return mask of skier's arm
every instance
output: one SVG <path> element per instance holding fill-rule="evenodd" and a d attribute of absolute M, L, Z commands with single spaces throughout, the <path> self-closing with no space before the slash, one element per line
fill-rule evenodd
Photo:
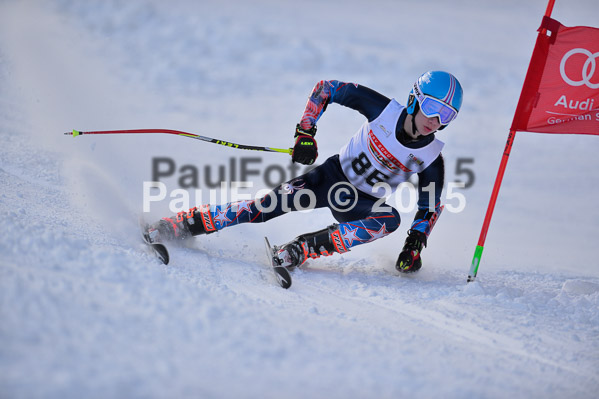
<path fill-rule="evenodd" d="M 418 174 L 419 178 L 419 189 L 418 210 L 413 221 L 403 248 L 398 257 L 396 264 L 396 269 L 404 273 L 414 272 L 420 269 L 422 265 L 422 260 L 420 254 L 424 246 L 426 246 L 428 237 L 434 225 L 442 210 L 440 204 L 441 194 L 444 181 L 444 163 L 441 153 L 437 159 L 422 172 Z"/>
<path fill-rule="evenodd" d="M 411 230 L 421 232 L 427 237 L 429 236 L 435 223 L 441 212 L 441 196 L 444 183 L 444 163 L 442 155 L 440 153 L 436 160 L 423 171 L 418 174 L 419 179 L 418 190 L 418 209 L 411 226 Z"/>
<path fill-rule="evenodd" d="M 300 127 L 306 130 L 311 129 L 316 126 L 317 122 L 330 103 L 336 103 L 356 110 L 366 117 L 370 121 L 374 120 L 384 109 L 388 104 L 390 99 L 383 95 L 367 87 L 358 84 L 342 82 L 335 80 L 323 80 L 316 84 L 310 96 L 306 105 L 305 110 L 300 122 Z"/>
<path fill-rule="evenodd" d="M 300 122 L 296 127 L 294 138 L 295 142 L 292 152 L 292 161 L 310 165 L 314 163 L 318 155 L 317 144 L 315 138 L 317 122 L 330 103 L 337 103 L 356 110 L 362 114 L 370 121 L 374 120 L 384 109 L 391 100 L 375 91 L 364 86 L 332 80 L 323 80 L 316 84 L 309 98 Z"/>

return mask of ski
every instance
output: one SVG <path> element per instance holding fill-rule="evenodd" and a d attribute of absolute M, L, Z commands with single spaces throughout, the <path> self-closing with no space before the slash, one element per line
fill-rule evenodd
<path fill-rule="evenodd" d="M 152 251 L 152 252 L 160 261 L 166 265 L 168 264 L 170 259 L 168 251 L 165 245 L 158 243 L 152 243 L 147 233 L 147 226 L 144 221 L 140 219 L 140 230 L 143 243 L 149 247 Z"/>
<path fill-rule="evenodd" d="M 151 243 L 145 239 L 147 238 L 145 236 L 143 240 L 146 245 L 150 247 L 150 248 L 154 254 L 160 261 L 166 265 L 168 264 L 170 259 L 168 251 L 165 245 L 157 243 Z"/>
<path fill-rule="evenodd" d="M 274 250 L 272 246 L 271 246 L 267 237 L 265 237 L 265 246 L 267 254 L 268 259 L 277 279 L 277 281 L 282 288 L 288 289 L 292 285 L 292 280 L 289 272 L 286 267 L 280 266 L 280 261 L 276 255 Z"/>

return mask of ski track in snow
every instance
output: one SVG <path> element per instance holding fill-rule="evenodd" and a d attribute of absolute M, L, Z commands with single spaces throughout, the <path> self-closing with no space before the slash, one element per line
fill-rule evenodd
<path fill-rule="evenodd" d="M 403 235 L 352 250 L 351 254 L 312 261 L 294 272 L 291 290 L 281 290 L 267 266 L 261 243 L 262 234 L 279 243 L 321 224 L 300 215 L 258 226 L 243 226 L 194 240 L 185 247 L 171 247 L 171 265 L 161 265 L 140 241 L 136 221 L 140 181 L 148 178 L 149 154 L 174 156 L 180 164 L 193 163 L 199 152 L 180 149 L 178 139 L 60 141 L 52 138 L 78 123 L 99 128 L 142 123 L 182 129 L 195 123 L 207 131 L 225 125 L 228 133 L 256 124 L 268 116 L 262 105 L 279 108 L 268 122 L 282 130 L 299 116 L 312 83 L 323 78 L 369 79 L 375 87 L 401 93 L 405 85 L 387 80 L 396 71 L 412 76 L 433 59 L 426 56 L 413 66 L 399 66 L 391 53 L 378 54 L 388 46 L 416 58 L 419 53 L 408 44 L 388 39 L 377 23 L 360 19 L 361 2 L 347 4 L 347 20 L 370 28 L 352 36 L 340 22 L 326 18 L 339 4 L 326 4 L 312 20 L 307 10 L 266 1 L 263 11 L 233 3 L 218 6 L 201 3 L 204 13 L 183 13 L 185 9 L 197 10 L 189 1 L 170 8 L 158 2 L 62 1 L 48 3 L 10 1 L 0 4 L 0 106 L 0 354 L 0 398 L 202 397 L 453 398 L 593 398 L 599 388 L 599 277 L 594 264 L 579 265 L 579 260 L 594 261 L 597 253 L 572 232 L 557 242 L 579 253 L 552 260 L 523 247 L 504 253 L 519 240 L 521 231 L 494 221 L 496 249 L 485 254 L 478 282 L 465 285 L 468 263 L 489 193 L 488 184 L 467 198 L 478 214 L 444 215 L 424 252 L 425 266 L 417 275 L 399 276 L 392 264 Z M 486 111 L 492 106 L 485 96 L 494 90 L 509 103 L 522 78 L 512 64 L 526 62 L 532 43 L 518 57 L 501 48 L 496 51 L 515 58 L 498 65 L 497 80 L 485 80 L 484 62 L 473 58 L 464 63 L 449 58 L 448 65 L 485 83 L 472 84 L 472 105 L 465 105 L 462 130 L 475 130 L 480 121 L 466 111 Z M 545 185 L 515 179 L 506 183 L 504 207 L 525 222 L 543 211 L 514 205 L 509 193 L 548 190 Z M 551 251 L 552 229 L 560 225 L 560 233 L 573 227 L 557 218 L 534 218 L 532 251 Z M 478 179 L 493 178 L 497 162 L 484 162 L 487 150 L 448 135 L 448 143 L 477 153 Z M 361 121 L 329 108 L 318 131 L 332 130 L 332 121 L 355 131 Z M 317 41 L 291 16 L 297 11 L 311 30 L 331 23 L 330 41 Z M 597 211 L 591 210 L 575 223 L 589 238 L 596 237 Z M 597 143 L 563 140 L 579 152 L 581 170 Z M 202 163 L 222 163 L 223 149 L 205 148 Z M 335 151 L 342 136 L 328 138 L 322 133 L 322 151 Z M 467 51 L 486 51 L 482 41 L 472 38 L 459 45 Z M 500 129 L 487 144 L 500 154 L 505 136 Z M 521 9 L 535 18 L 545 9 L 539 0 Z M 480 9 L 498 15 L 489 23 L 501 25 L 503 14 L 487 3 Z M 513 108 L 493 108 L 507 127 Z M 539 138 L 535 144 L 521 138 L 523 148 L 551 148 Z M 217 102 L 248 107 L 236 113 L 216 106 Z M 438 0 L 432 4 L 453 17 L 455 11 Z M 568 192 L 556 192 L 548 201 L 567 201 Z M 586 186 L 581 195 L 593 197 L 595 188 Z M 264 54 L 244 51 L 251 46 L 266 49 Z M 322 64 L 297 63 L 317 57 Z M 371 67 L 387 76 L 370 77 Z M 255 142 L 268 141 L 269 133 L 262 133 Z M 532 24 L 524 15 L 517 18 L 523 24 Z M 385 20 L 379 9 L 372 19 Z M 63 62 L 79 55 L 78 63 Z M 406 3 L 406 15 L 416 9 Z M 271 93 L 260 92 L 270 82 Z M 581 8 L 595 6 L 582 0 Z M 465 16 L 464 24 L 477 25 Z"/>

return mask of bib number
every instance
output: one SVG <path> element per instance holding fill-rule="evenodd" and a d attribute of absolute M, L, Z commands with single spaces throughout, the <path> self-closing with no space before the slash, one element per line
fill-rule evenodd
<path fill-rule="evenodd" d="M 365 176 L 365 182 L 369 185 L 373 187 L 378 183 L 382 183 L 386 181 L 389 177 L 375 168 L 374 168 L 373 172 L 369 170 L 372 168 L 372 164 L 364 152 L 362 152 L 358 157 L 354 159 L 351 163 L 353 171 L 359 176 Z"/>

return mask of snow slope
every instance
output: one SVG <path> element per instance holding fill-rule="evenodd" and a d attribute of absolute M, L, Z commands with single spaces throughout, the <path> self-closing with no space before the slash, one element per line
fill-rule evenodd
<path fill-rule="evenodd" d="M 518 133 L 490 230 L 477 283 L 464 283 L 544 7 L 545 1 L 380 1 L 367 6 L 357 1 L 254 2 L 156 1 L 6 1 L 0 2 L 0 304 L 0 398 L 328 397 L 383 398 L 416 396 L 426 398 L 593 398 L 599 388 L 599 271 L 596 246 L 599 212 L 593 201 L 597 197 L 598 137 Z M 320 79 L 338 79 L 364 84 L 404 102 L 414 78 L 429 68 L 453 71 L 465 88 L 465 103 L 459 118 L 438 136 L 446 143 L 447 181 L 454 181 L 457 158 L 474 158 L 475 185 L 462 191 L 468 203 L 463 213 L 444 212 L 423 254 L 425 265 L 416 275 L 399 276 L 393 265 L 404 238 L 403 231 L 345 254 L 312 262 L 294 273 L 294 284 L 288 292 L 279 288 L 265 265 L 262 243 L 265 234 L 276 244 L 333 222 L 326 211 L 292 214 L 263 225 L 244 225 L 194 240 L 188 247 L 171 249 L 172 264 L 162 266 L 140 246 L 135 222 L 142 203 L 142 182 L 151 178 L 153 157 L 171 157 L 179 167 L 192 164 L 200 168 L 200 193 L 191 193 L 197 202 L 209 202 L 205 166 L 228 168 L 231 158 L 257 156 L 176 137 L 64 137 L 64 131 L 163 127 L 258 145 L 286 147 L 312 87 Z M 363 121 L 357 113 L 331 105 L 318 125 L 321 158 L 334 154 Z M 596 0 L 558 1 L 552 15 L 565 25 L 596 25 Z M 257 168 L 288 164 L 280 154 L 259 154 Z M 153 205 L 151 219 L 168 213 L 168 200 Z M 178 174 L 164 180 L 170 190 L 178 188 Z M 253 176 L 254 191 L 266 187 L 262 176 Z M 406 227 L 414 212 L 402 214 Z"/>

